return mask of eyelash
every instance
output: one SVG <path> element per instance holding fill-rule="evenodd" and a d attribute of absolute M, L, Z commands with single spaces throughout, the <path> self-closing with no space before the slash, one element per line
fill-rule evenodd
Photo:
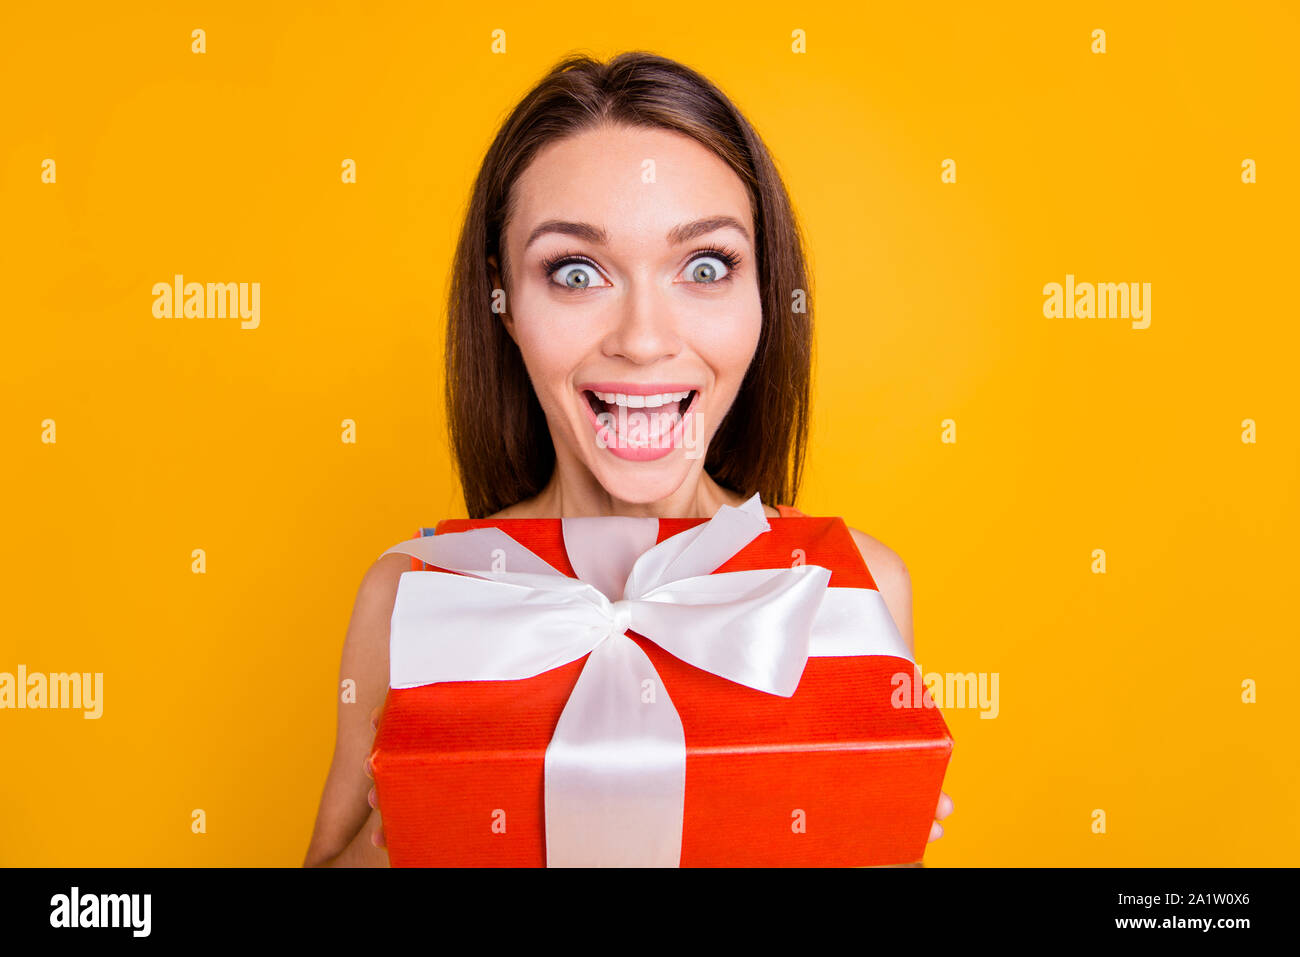
<path fill-rule="evenodd" d="M 709 256 L 717 258 L 727 266 L 727 274 L 711 283 L 694 283 L 698 285 L 718 285 L 730 281 L 741 262 L 740 254 L 729 247 L 717 246 L 694 250 L 687 261 L 688 265 L 697 259 Z M 595 263 L 584 255 L 573 252 L 565 252 L 545 259 L 541 265 L 548 282 L 552 280 L 554 274 L 561 266 L 577 263 L 590 266 L 594 269 L 598 269 Z"/>

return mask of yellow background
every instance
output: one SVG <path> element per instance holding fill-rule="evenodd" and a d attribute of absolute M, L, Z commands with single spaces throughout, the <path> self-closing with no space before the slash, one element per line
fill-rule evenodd
<path fill-rule="evenodd" d="M 647 49 L 680 59 L 715 80 L 751 118 L 778 160 L 811 243 L 817 328 L 815 427 L 802 509 L 839 515 L 895 548 L 912 571 L 918 656 L 926 671 L 999 673 L 1000 716 L 945 709 L 957 745 L 945 786 L 957 805 L 928 865 L 1295 865 L 1300 836 L 1296 749 L 1298 458 L 1296 390 L 1297 14 L 1292 4 L 1030 4 L 998 10 L 949 6 L 763 3 L 735 6 L 303 3 L 4 5 L 0 18 L 0 271 L 5 598 L 0 670 L 105 672 L 104 718 L 90 722 L 74 711 L 0 711 L 0 863 L 15 865 L 299 864 L 307 844 L 332 748 L 339 651 L 359 577 L 382 549 L 462 509 L 443 436 L 441 350 L 448 265 L 473 175 L 501 118 L 564 52 Z M 1045 319 L 1042 286 L 1070 273 L 1082 281 L 1151 282 L 1152 325 L 1136 331 L 1123 319 Z M 262 322 L 153 318 L 151 286 L 178 273 L 199 282 L 260 281 Z M 357 160 L 358 183 L 340 183 L 343 158 Z M 191 549 L 207 550 L 207 574 L 191 573 Z M 207 811 L 207 834 L 191 834 L 191 809 Z M 191 29 L 206 29 L 207 53 L 191 53 Z M 1258 162 L 1258 183 L 1241 183 L 1242 159 Z M 790 52 L 792 29 L 807 31 L 807 54 Z M 1258 422 L 1258 444 L 1240 441 L 1244 418 Z M 57 160 L 57 184 L 40 182 L 43 159 Z M 507 53 L 490 53 L 492 29 L 506 30 Z M 958 183 L 940 183 L 943 159 L 956 160 Z M 57 420 L 57 444 L 40 442 L 44 418 Z M 342 419 L 357 421 L 357 444 L 340 441 Z M 942 420 L 956 420 L 957 443 L 940 442 Z M 1245 678 L 1258 682 L 1258 703 L 1240 701 Z M 1094 548 L 1106 549 L 1107 574 L 1092 574 Z M 1107 834 L 1092 833 L 1092 810 L 1106 810 Z M 1107 53 L 1089 52 L 1096 28 L 1106 30 Z"/>

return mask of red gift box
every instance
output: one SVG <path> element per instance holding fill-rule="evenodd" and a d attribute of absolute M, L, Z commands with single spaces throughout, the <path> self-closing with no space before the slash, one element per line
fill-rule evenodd
<path fill-rule="evenodd" d="M 687 743 L 681 866 L 865 866 L 920 862 L 925 849 L 953 742 L 939 711 L 924 692 L 926 707 L 913 707 L 913 683 L 920 680 L 912 661 L 887 655 L 810 657 L 794 696 L 788 698 L 748 688 L 685 663 L 634 632 L 627 633 L 650 657 L 680 715 Z M 546 866 L 543 758 L 587 656 L 524 680 L 454 681 L 388 691 L 371 762 L 391 866 Z M 831 569 L 830 587 L 877 587 L 841 518 L 769 518 L 770 531 L 759 535 L 716 572 L 788 567 L 799 549 L 805 563 Z M 456 520 L 439 522 L 435 535 L 496 526 L 569 577 L 576 577 L 565 551 L 560 519 Z M 658 542 L 698 524 L 704 519 L 659 519 Z"/>

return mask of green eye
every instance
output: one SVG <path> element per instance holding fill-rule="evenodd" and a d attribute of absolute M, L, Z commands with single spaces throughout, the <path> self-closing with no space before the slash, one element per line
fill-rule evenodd
<path fill-rule="evenodd" d="M 587 271 L 579 266 L 567 272 L 564 280 L 566 284 L 571 287 L 578 288 L 587 287 L 590 283 L 590 277 Z"/>
<path fill-rule="evenodd" d="M 573 290 L 577 290 L 606 285 L 598 271 L 588 263 L 581 261 L 571 261 L 557 265 L 551 275 L 552 281 Z"/>
<path fill-rule="evenodd" d="M 725 278 L 729 271 L 728 265 L 717 256 L 710 255 L 699 257 L 693 261 L 688 272 L 692 281 L 702 284 L 710 284 Z"/>

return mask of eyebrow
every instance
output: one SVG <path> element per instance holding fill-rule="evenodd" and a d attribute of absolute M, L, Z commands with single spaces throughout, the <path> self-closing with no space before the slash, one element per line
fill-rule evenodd
<path fill-rule="evenodd" d="M 737 219 L 728 215 L 718 215 L 675 226 L 667 234 L 668 241 L 674 245 L 679 245 L 719 229 L 732 228 L 741 233 L 747 241 L 751 241 L 748 231 Z M 587 223 L 558 220 L 549 220 L 540 224 L 531 232 L 525 245 L 525 250 L 543 235 L 552 233 L 573 236 L 598 245 L 608 244 L 608 235 L 605 230 Z"/>

